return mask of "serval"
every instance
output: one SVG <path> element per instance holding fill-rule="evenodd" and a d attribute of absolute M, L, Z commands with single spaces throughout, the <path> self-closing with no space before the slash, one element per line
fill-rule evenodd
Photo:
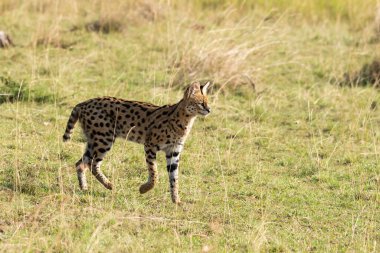
<path fill-rule="evenodd" d="M 202 86 L 198 81 L 188 86 L 182 99 L 177 104 L 160 106 L 144 102 L 131 101 L 112 97 L 93 98 L 75 106 L 69 118 L 63 140 L 68 141 L 73 131 L 75 123 L 79 120 L 87 141 L 86 149 L 83 155 L 76 163 L 77 176 L 81 190 L 88 190 L 85 172 L 88 168 L 99 182 L 103 184 L 106 188 L 112 190 L 112 184 L 102 172 L 100 166 L 106 154 L 111 148 L 117 136 L 144 145 L 146 161 L 149 175 L 147 182 L 141 185 L 139 189 L 140 193 L 145 193 L 153 188 L 158 178 L 157 173 L 156 154 L 159 150 L 165 152 L 170 186 L 171 198 L 174 203 L 180 203 L 178 191 L 178 171 L 179 159 L 186 139 L 198 114 L 205 116 L 211 112 L 207 98 L 207 92 L 210 82 Z"/>

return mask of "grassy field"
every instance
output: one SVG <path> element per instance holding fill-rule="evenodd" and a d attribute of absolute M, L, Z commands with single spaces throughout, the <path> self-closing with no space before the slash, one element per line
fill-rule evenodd
<path fill-rule="evenodd" d="M 345 72 L 354 72 L 380 55 L 380 40 L 374 29 L 376 0 L 270 1 L 209 0 L 183 1 L 105 1 L 1 0 L 0 5 L 0 28 L 11 35 L 17 46 L 0 50 L 0 94 L 0 113 L 0 252 L 334 252 L 380 252 L 380 91 L 370 86 L 338 85 Z M 112 192 L 105 189 L 89 174 L 89 192 L 84 193 L 79 190 L 74 165 L 84 150 L 84 140 L 78 125 L 71 142 L 63 144 L 60 140 L 73 105 L 89 98 L 107 95 L 161 104 L 174 103 L 181 98 L 185 85 L 194 80 L 213 80 L 214 84 L 209 99 L 213 112 L 208 117 L 197 119 L 183 153 L 180 168 L 180 193 L 183 203 L 180 207 L 171 203 L 164 154 L 158 156 L 160 179 L 156 189 L 141 196 L 137 187 L 147 179 L 143 147 L 120 139 L 107 156 L 102 167 L 115 186 Z"/>

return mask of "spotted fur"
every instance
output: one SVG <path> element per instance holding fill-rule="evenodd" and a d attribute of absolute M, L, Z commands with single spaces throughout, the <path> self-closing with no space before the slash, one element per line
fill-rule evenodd
<path fill-rule="evenodd" d="M 144 145 L 146 161 L 149 175 L 147 182 L 140 186 L 140 193 L 144 193 L 152 189 L 157 181 L 156 152 L 164 151 L 166 156 L 172 202 L 180 203 L 178 192 L 178 173 L 179 159 L 187 136 L 197 115 L 206 115 L 211 112 L 207 102 L 206 94 L 209 83 L 202 86 L 197 82 L 190 85 L 186 90 L 182 99 L 174 105 L 157 106 L 150 103 L 131 101 L 110 97 L 94 98 L 81 103 L 75 106 L 68 121 L 63 140 L 68 141 L 73 131 L 75 123 L 79 120 L 84 133 L 87 139 L 87 145 L 83 155 L 76 164 L 77 174 L 81 190 L 87 190 L 87 185 L 85 173 L 88 168 L 99 182 L 103 184 L 107 189 L 112 189 L 112 184 L 102 172 L 100 166 L 106 154 L 111 148 L 116 138 L 121 137 Z"/>

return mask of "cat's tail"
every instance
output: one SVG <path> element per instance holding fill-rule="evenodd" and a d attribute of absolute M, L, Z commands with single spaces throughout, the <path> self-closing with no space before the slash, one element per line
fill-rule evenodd
<path fill-rule="evenodd" d="M 79 118 L 80 110 L 79 105 L 75 106 L 71 113 L 71 114 L 67 123 L 67 126 L 65 132 L 63 136 L 63 141 L 66 142 L 70 140 L 71 136 L 72 132 L 73 134 L 73 129 L 75 125 Z"/>

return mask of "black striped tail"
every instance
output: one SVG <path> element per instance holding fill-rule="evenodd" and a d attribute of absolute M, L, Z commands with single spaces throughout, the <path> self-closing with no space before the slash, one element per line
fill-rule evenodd
<path fill-rule="evenodd" d="M 70 140 L 71 136 L 72 132 L 73 134 L 73 129 L 75 125 L 78 120 L 79 116 L 79 109 L 76 105 L 72 111 L 69 119 L 67 123 L 67 127 L 66 128 L 65 133 L 63 136 L 63 141 L 65 142 L 69 140 Z"/>

